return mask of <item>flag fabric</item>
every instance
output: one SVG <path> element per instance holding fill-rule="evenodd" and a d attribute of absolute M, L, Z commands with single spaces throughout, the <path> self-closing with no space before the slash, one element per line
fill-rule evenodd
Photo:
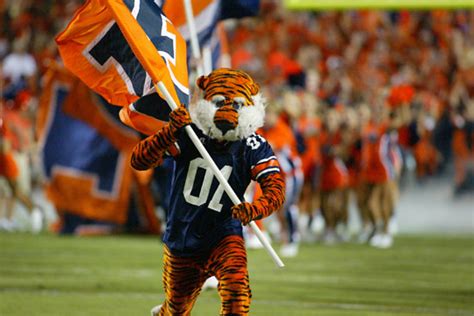
<path fill-rule="evenodd" d="M 220 0 L 191 0 L 192 4 L 196 29 L 200 46 L 201 48 L 209 44 L 215 28 L 220 19 L 222 6 Z M 187 23 L 184 5 L 184 1 L 175 1 L 169 0 L 163 2 L 163 10 L 168 17 L 178 29 L 181 34 L 188 44 L 188 57 L 192 56 L 190 48 L 190 32 Z"/>
<path fill-rule="evenodd" d="M 221 60 L 223 49 L 221 40 L 222 36 L 218 26 L 220 21 L 231 18 L 240 18 L 257 15 L 260 8 L 260 0 L 191 0 L 192 4 L 197 34 L 200 48 L 209 47 L 211 51 L 213 68 L 229 66 L 226 62 Z M 190 32 L 187 24 L 184 6 L 184 2 L 181 0 L 177 1 L 173 0 L 162 0 L 161 4 L 166 15 L 178 29 L 181 34 L 186 41 L 188 49 L 188 58 L 192 56 L 190 46 Z"/>
<path fill-rule="evenodd" d="M 156 1 L 148 0 L 88 0 L 77 12 L 65 30 L 56 37 L 61 56 L 67 68 L 80 78 L 92 89 L 103 96 L 109 103 L 126 107 L 121 111 L 121 119 L 134 128 L 149 135 L 161 128 L 163 123 L 157 120 L 167 120 L 170 111 L 161 92 L 157 91 L 154 85 L 161 80 L 177 104 L 189 104 L 188 77 L 186 59 L 186 43 L 170 21 L 163 13 Z"/>
<path fill-rule="evenodd" d="M 225 19 L 236 18 L 241 18 L 249 16 L 255 16 L 259 13 L 260 7 L 260 0 L 222 0 L 221 20 Z"/>
<path fill-rule="evenodd" d="M 46 193 L 57 209 L 92 219 L 122 224 L 126 221 L 129 202 L 132 177 L 132 170 L 128 162 L 134 145 L 140 140 L 137 133 L 123 125 L 118 119 L 118 112 L 120 108 L 109 104 L 101 97 L 94 93 L 70 73 L 60 66 L 54 64 L 45 75 L 43 92 L 41 97 L 37 123 L 37 128 L 39 136 L 43 171 L 46 181 Z"/>
<path fill-rule="evenodd" d="M 192 4 L 196 27 L 200 44 L 203 46 L 209 43 L 215 28 L 219 21 L 231 18 L 241 18 L 249 16 L 254 16 L 258 14 L 260 7 L 260 0 L 191 0 Z M 190 36 L 189 29 L 187 23 L 183 1 L 167 0 L 161 1 L 163 11 L 178 29 L 185 40 L 189 42 Z"/>

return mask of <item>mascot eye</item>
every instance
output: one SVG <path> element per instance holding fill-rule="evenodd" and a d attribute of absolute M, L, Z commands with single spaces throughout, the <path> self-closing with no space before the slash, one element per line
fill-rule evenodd
<path fill-rule="evenodd" d="M 224 106 L 225 105 L 225 101 L 223 100 L 219 100 L 221 101 L 212 101 L 212 102 L 215 106 L 219 108 Z"/>
<path fill-rule="evenodd" d="M 233 107 L 237 110 L 238 110 L 244 106 L 245 104 L 245 100 L 243 98 L 237 97 L 239 98 L 234 98 L 233 103 Z"/>
<path fill-rule="evenodd" d="M 211 102 L 217 107 L 221 107 L 225 105 L 225 97 L 220 95 L 213 96 Z"/>

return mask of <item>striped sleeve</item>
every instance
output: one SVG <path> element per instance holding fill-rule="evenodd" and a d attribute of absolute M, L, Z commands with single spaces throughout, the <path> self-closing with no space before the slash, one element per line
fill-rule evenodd
<path fill-rule="evenodd" d="M 274 153 L 270 145 L 265 138 L 257 134 L 253 134 L 246 140 L 247 146 L 247 160 L 249 164 L 250 170 L 251 179 L 256 181 L 261 178 L 274 173 L 280 173 L 280 165 L 277 158 Z"/>
<path fill-rule="evenodd" d="M 251 176 L 253 180 L 258 180 L 261 176 L 277 172 L 280 172 L 280 167 L 277 159 L 274 155 L 267 158 L 262 159 L 256 163 L 256 164 L 251 167 Z"/>

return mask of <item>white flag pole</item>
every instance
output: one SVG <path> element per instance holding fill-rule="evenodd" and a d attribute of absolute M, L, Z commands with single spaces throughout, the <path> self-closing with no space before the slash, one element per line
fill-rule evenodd
<path fill-rule="evenodd" d="M 195 23 L 193 10 L 191 0 L 183 0 L 184 2 L 185 12 L 189 31 L 190 37 L 191 46 L 193 58 L 197 61 L 197 75 L 199 76 L 204 75 L 203 61 L 201 55 L 198 38 Z"/>
<path fill-rule="evenodd" d="M 213 67 L 212 62 L 212 53 L 211 49 L 209 45 L 205 45 L 202 50 L 202 54 L 203 66 L 205 73 L 209 73 L 212 72 Z"/>
<path fill-rule="evenodd" d="M 197 136 L 192 127 L 188 125 L 185 129 L 189 137 L 212 171 L 234 204 L 235 205 L 242 203 L 219 169 Z M 257 225 L 252 220 L 249 224 L 252 229 L 277 266 L 281 268 L 284 267 L 284 264 L 261 231 Z M 172 110 L 176 109 L 177 105 L 165 86 L 162 82 L 158 82 L 156 85 L 159 90 L 163 95 Z"/>

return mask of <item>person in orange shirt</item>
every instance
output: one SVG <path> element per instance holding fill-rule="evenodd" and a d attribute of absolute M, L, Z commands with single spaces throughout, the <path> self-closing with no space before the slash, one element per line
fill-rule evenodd
<path fill-rule="evenodd" d="M 356 202 L 361 223 L 361 229 L 358 238 L 358 242 L 363 243 L 367 242 L 373 232 L 374 222 L 367 205 L 368 199 L 368 187 L 361 177 L 362 167 L 362 132 L 364 127 L 367 126 L 371 118 L 371 110 L 367 105 L 362 103 L 357 106 L 356 111 L 358 119 L 353 134 L 350 135 L 351 140 L 345 142 L 349 144 L 348 153 L 345 155 L 350 155 L 348 166 L 349 176 L 349 186 L 354 188 L 356 198 Z"/>
<path fill-rule="evenodd" d="M 363 189 L 365 197 L 365 205 L 371 217 L 371 222 L 375 225 L 373 235 L 370 239 L 370 244 L 375 247 L 386 248 L 390 247 L 393 243 L 393 239 L 389 232 L 389 222 L 393 211 L 392 200 L 392 196 L 389 181 L 395 178 L 395 170 L 391 156 L 390 137 L 388 133 L 388 125 L 380 120 L 371 119 L 362 130 L 361 175 Z"/>
<path fill-rule="evenodd" d="M 266 116 L 265 125 L 258 131 L 271 145 L 280 164 L 281 170 L 285 178 L 286 190 L 286 195 L 285 202 L 280 212 L 277 213 L 281 229 L 281 237 L 283 244 L 280 252 L 283 257 L 293 257 L 297 255 L 300 236 L 298 229 L 298 203 L 303 181 L 303 175 L 301 167 L 301 160 L 297 153 L 297 142 L 294 133 L 288 123 L 288 115 L 285 113 L 274 104 L 270 104 L 266 110 Z"/>
<path fill-rule="evenodd" d="M 389 109 L 387 134 L 389 138 L 388 151 L 388 157 L 391 167 L 390 178 L 388 182 L 388 196 L 386 200 L 386 207 L 388 210 L 389 223 L 388 224 L 388 233 L 390 236 L 394 234 L 398 231 L 398 225 L 395 212 L 396 205 L 400 195 L 399 183 L 403 168 L 403 160 L 402 145 L 400 142 L 400 132 L 405 126 L 407 127 L 411 119 L 410 106 L 409 100 L 400 105 L 398 110 L 394 111 L 394 109 Z M 385 237 L 388 241 L 391 238 Z"/>
<path fill-rule="evenodd" d="M 314 240 L 314 233 L 317 229 L 317 216 L 320 216 L 320 207 L 319 203 L 320 197 L 319 186 L 322 160 L 320 148 L 320 143 L 321 121 L 316 115 L 315 99 L 306 97 L 306 107 L 299 119 L 297 125 L 299 133 L 302 137 L 304 144 L 304 149 L 301 155 L 302 168 L 304 176 L 304 180 L 299 203 L 301 226 L 300 226 L 302 237 L 310 241 Z"/>
<path fill-rule="evenodd" d="M 336 232 L 336 225 L 341 224 L 347 226 L 348 217 L 346 195 L 346 190 L 349 184 L 349 177 L 347 169 L 341 158 L 343 151 L 342 136 L 340 132 L 340 126 L 339 115 L 336 110 L 332 109 L 327 112 L 321 135 L 322 170 L 321 175 L 321 210 L 326 225 L 324 237 L 324 242 L 331 244 L 343 239 Z"/>
<path fill-rule="evenodd" d="M 34 205 L 30 198 L 23 194 L 19 188 L 18 181 L 19 175 L 20 173 L 13 154 L 11 140 L 11 133 L 3 119 L 0 117 L 0 178 L 4 178 L 6 182 L 6 188 L 0 191 L 0 210 L 5 213 L 0 215 L 0 230 L 12 231 L 18 228 L 18 225 L 12 220 L 15 201 L 21 202 L 28 210 L 31 214 L 31 228 L 32 232 L 36 233 L 40 231 L 42 227 L 42 220 L 43 216 L 40 210 L 36 207 Z"/>
<path fill-rule="evenodd" d="M 351 195 L 355 195 L 358 210 L 361 218 L 362 226 L 372 226 L 370 222 L 370 217 L 366 208 L 363 204 L 362 196 L 360 190 L 361 186 L 360 175 L 361 151 L 361 141 L 360 134 L 361 118 L 358 114 L 356 109 L 348 108 L 344 111 L 345 117 L 341 125 L 340 130 L 342 141 L 342 159 L 348 171 L 349 184 L 345 192 L 344 200 L 345 204 L 343 212 L 348 213 L 349 205 L 351 199 Z"/>

